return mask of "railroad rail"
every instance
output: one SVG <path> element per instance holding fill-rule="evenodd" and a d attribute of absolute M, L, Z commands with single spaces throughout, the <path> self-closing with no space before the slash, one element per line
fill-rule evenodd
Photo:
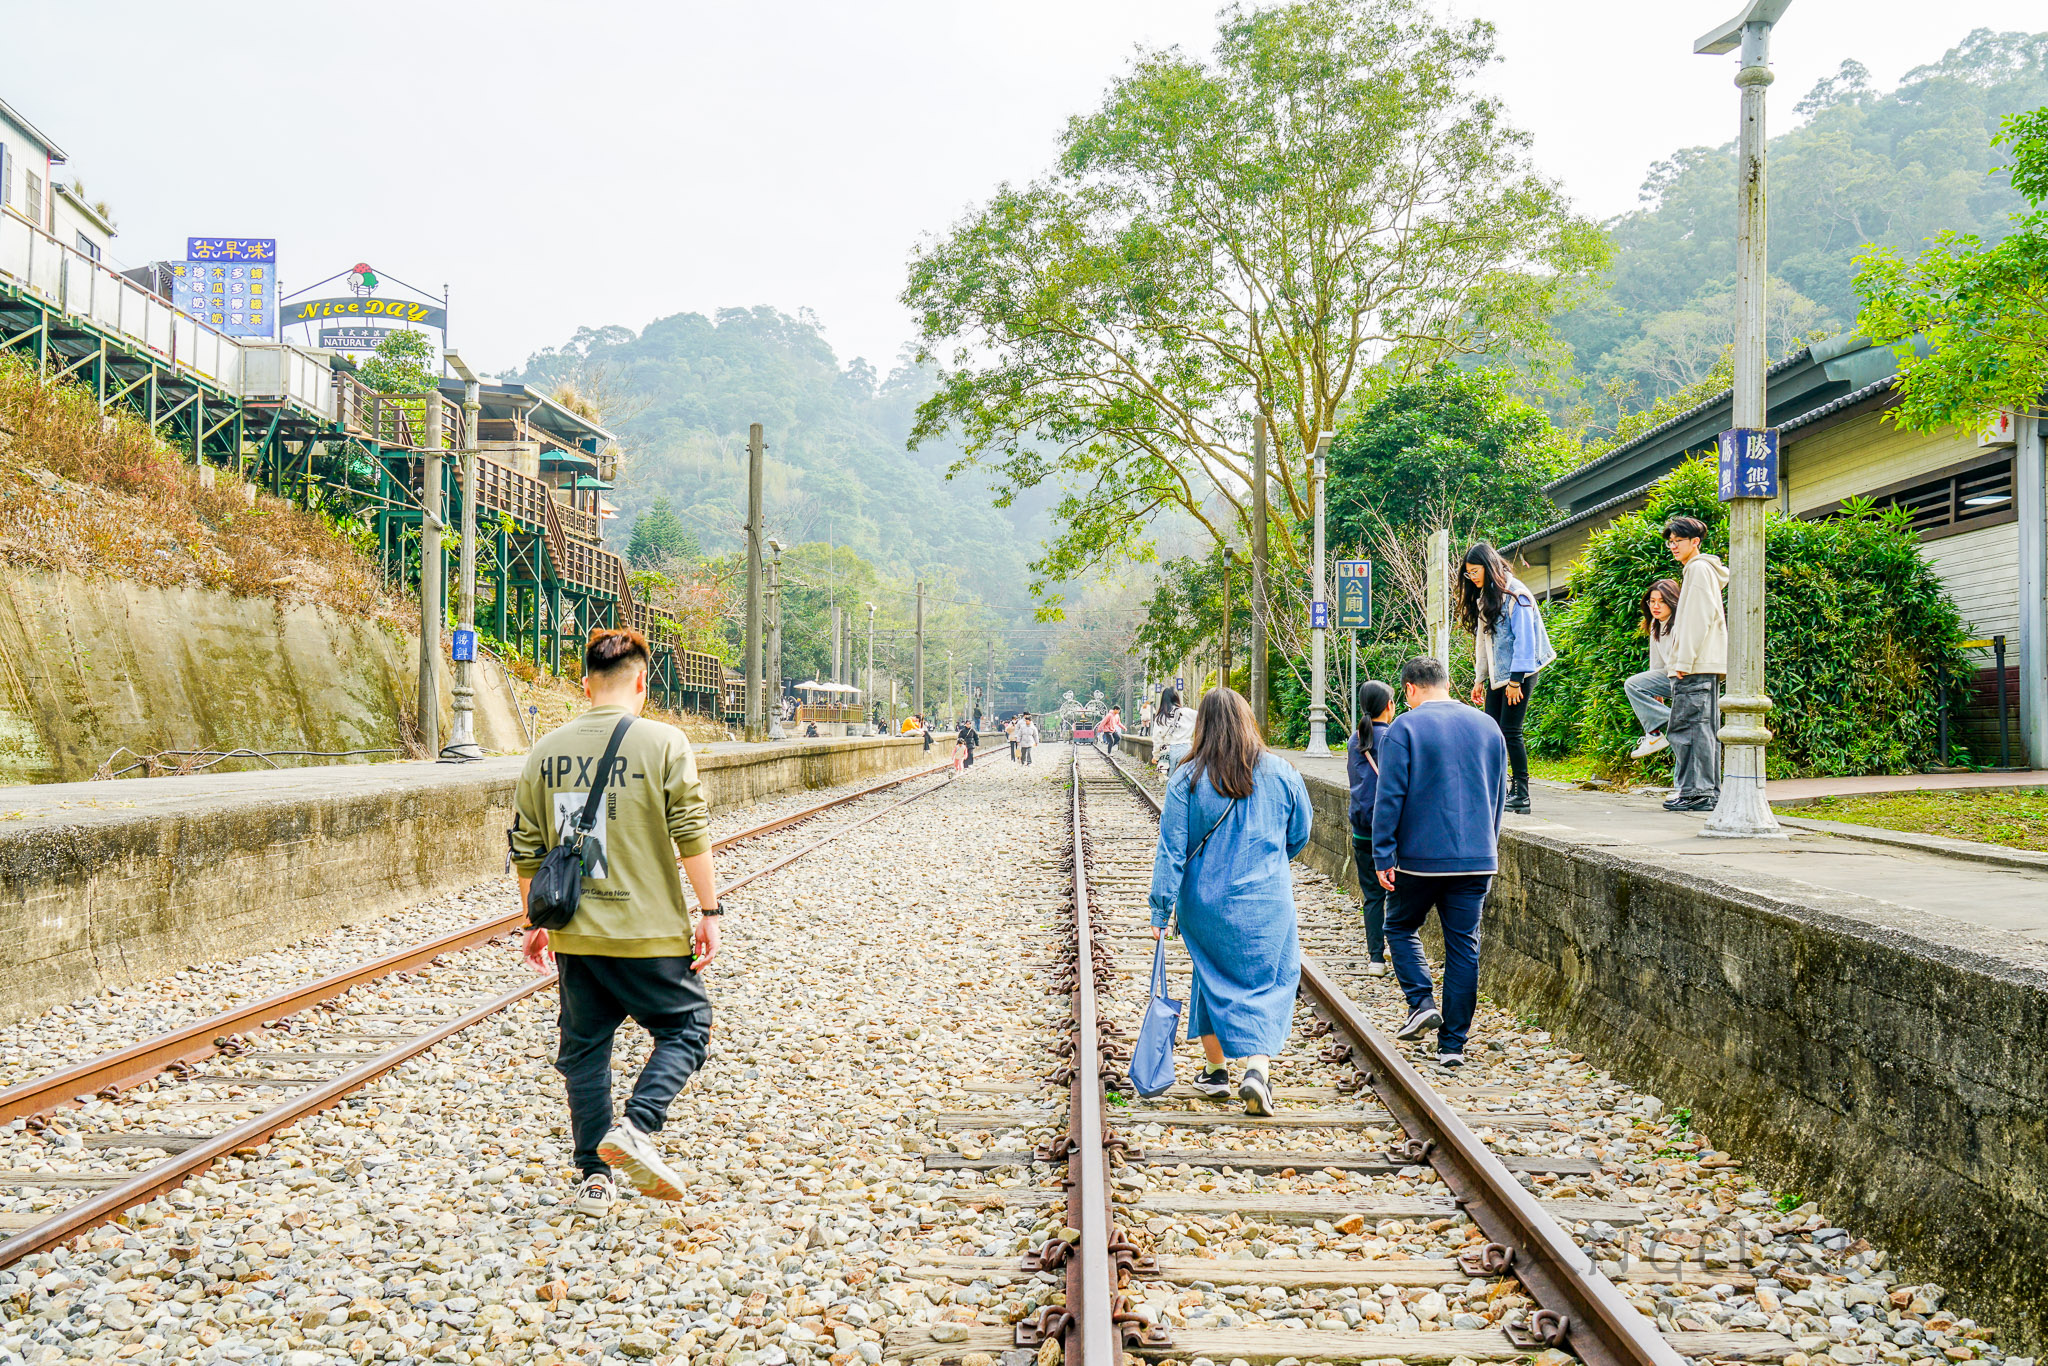
<path fill-rule="evenodd" d="M 1066 1302 L 1018 1325 L 1014 1342 L 1026 1348 L 1058 1334 L 1067 1362 L 1117 1364 L 1119 1354 L 1340 1360 L 1394 1356 L 1508 1358 L 1555 1346 L 1594 1366 L 1681 1366 L 1686 1359 L 1775 1360 L 1795 1349 L 1791 1340 L 1772 1332 L 1664 1334 L 1630 1304 L 1516 1177 L 1590 1168 L 1576 1158 L 1502 1158 L 1491 1151 L 1448 1099 L 1424 1080 L 1339 983 L 1331 964 L 1303 952 L 1301 993 L 1334 1041 L 1313 1060 L 1358 1070 L 1334 1089 L 1274 1086 L 1276 1101 L 1370 1091 L 1408 1137 L 1379 1151 L 1139 1151 L 1104 1120 L 1104 1082 L 1120 1069 L 1119 1026 L 1105 1019 L 1105 995 L 1117 971 L 1115 941 L 1149 945 L 1149 935 L 1128 919 L 1144 908 L 1152 845 L 1134 832 L 1112 833 L 1113 802 L 1090 824 L 1087 792 L 1129 792 L 1156 828 L 1161 802 L 1111 755 L 1086 746 L 1106 767 L 1096 768 L 1076 743 L 1072 757 L 1073 966 L 1068 1119 L 1064 1139 L 1029 1156 L 1068 1164 L 1066 1235 L 1026 1258 L 1023 1270 L 1065 1269 Z M 1271 1219 L 1342 1207 L 1372 1218 L 1465 1214 L 1485 1242 L 1461 1250 L 1457 1259 L 1225 1262 L 1147 1256 L 1118 1223 L 1110 1189 L 1118 1162 L 1156 1169 L 1183 1165 L 1291 1174 L 1296 1170 L 1392 1175 L 1432 1169 L 1452 1200 L 1293 1196 L 1236 1198 L 1246 1213 L 1269 1207 Z M 1245 1330 L 1170 1335 L 1134 1309 L 1128 1290 L 1148 1276 L 1183 1282 L 1202 1277 L 1276 1285 L 1440 1285 L 1511 1277 L 1534 1305 L 1502 1328 L 1420 1336 L 1292 1331 L 1245 1336 Z M 1358 1110 L 1290 1113 L 1283 1107 L 1270 1121 L 1131 1108 L 1127 1120 L 1208 1127 L 1241 1123 L 1290 1133 L 1364 1123 Z M 1168 1196 L 1166 1209 L 1226 1209 L 1229 1203 Z M 1631 1281 L 1674 1279 L 1674 1271 L 1646 1265 L 1623 1273 Z M 1487 1114 L 1489 1124 L 1546 1122 L 1543 1115 Z M 1125 1000 L 1114 1013 L 1135 1020 L 1143 1002 Z M 1749 1278 L 1732 1270 L 1714 1275 L 1740 1284 Z M 1115 840 L 1114 852 L 1097 853 L 1097 841 Z"/>
<path fill-rule="evenodd" d="M 117 1098 L 129 1088 L 169 1075 L 179 1080 L 268 1087 L 295 1093 L 285 1100 L 212 1135 L 121 1130 L 104 1145 L 163 1150 L 169 1157 L 129 1176 L 0 1172 L 0 1187 L 100 1190 L 0 1242 L 0 1268 L 58 1245 L 176 1187 L 222 1158 L 261 1143 L 297 1120 L 331 1107 L 422 1053 L 555 983 L 554 972 L 537 976 L 422 1034 L 380 1041 L 396 1044 L 332 1078 L 207 1076 L 196 1072 L 193 1064 L 213 1058 L 261 1058 L 244 1036 L 251 1030 L 278 1025 L 293 1033 L 302 1013 L 373 981 L 423 968 L 443 957 L 523 928 L 523 912 L 491 918 L 242 1008 L 216 1015 L 0 1092 L 0 1123 L 20 1119 L 40 1129 L 49 1113 L 82 1101 Z M 792 827 L 854 802 L 947 771 L 950 765 L 935 765 L 897 776 L 726 836 L 714 843 L 713 850 L 727 849 Z M 820 838 L 719 888 L 721 898 L 959 780 L 955 773 L 858 819 L 833 827 Z M 331 1053 L 324 1060 L 355 1056 Z"/>

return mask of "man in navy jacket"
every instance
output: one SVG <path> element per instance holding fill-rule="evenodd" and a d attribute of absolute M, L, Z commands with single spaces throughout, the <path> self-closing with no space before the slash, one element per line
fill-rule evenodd
<path fill-rule="evenodd" d="M 1374 865 L 1381 886 L 1392 893 L 1384 922 L 1389 954 L 1411 1012 L 1396 1037 L 1411 1040 L 1434 1026 L 1438 1031 L 1438 1064 L 1459 1067 L 1476 1005 L 1480 921 L 1485 898 L 1498 864 L 1498 833 L 1502 816 L 1507 755 L 1501 730 L 1484 712 L 1450 699 L 1444 663 L 1426 656 L 1410 659 L 1401 670 L 1407 707 L 1379 743 L 1380 771 L 1372 824 Z M 1418 931 L 1432 909 L 1436 911 L 1445 942 L 1443 1008 L 1437 1006 Z"/>

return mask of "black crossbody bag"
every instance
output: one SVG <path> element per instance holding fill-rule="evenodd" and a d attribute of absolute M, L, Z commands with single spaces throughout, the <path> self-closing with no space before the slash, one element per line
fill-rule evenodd
<path fill-rule="evenodd" d="M 585 867 L 585 842 L 593 827 L 623 738 L 635 718 L 630 715 L 621 718 L 611 735 L 583 809 L 559 843 L 549 850 L 530 882 L 527 903 L 527 919 L 531 926 L 549 930 L 565 928 L 579 907 Z"/>

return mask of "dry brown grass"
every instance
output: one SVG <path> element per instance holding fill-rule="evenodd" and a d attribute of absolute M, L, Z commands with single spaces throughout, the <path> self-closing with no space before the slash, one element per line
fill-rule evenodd
<path fill-rule="evenodd" d="M 198 586 L 289 602 L 313 603 L 346 614 L 404 624 L 409 617 L 404 597 L 383 591 L 374 565 L 317 515 L 248 489 L 230 472 L 219 472 L 213 486 L 130 414 L 111 414 L 103 421 L 94 396 L 80 385 L 44 381 L 28 363 L 0 359 L 0 551 L 14 564 L 85 575 L 102 574 L 163 587 Z"/>

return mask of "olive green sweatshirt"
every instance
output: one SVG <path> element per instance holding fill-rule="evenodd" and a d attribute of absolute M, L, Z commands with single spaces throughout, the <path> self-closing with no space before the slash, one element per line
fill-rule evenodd
<path fill-rule="evenodd" d="M 564 929 L 549 931 L 550 945 L 558 953 L 634 958 L 685 956 L 692 952 L 692 930 L 677 859 L 704 853 L 710 848 L 708 812 L 689 739 L 678 729 L 657 721 L 636 718 L 624 737 L 586 848 L 580 907 Z M 514 864 L 520 876 L 529 878 L 583 808 L 611 733 L 626 709 L 615 705 L 595 707 L 543 737 L 531 750 L 517 785 L 511 840 Z"/>

